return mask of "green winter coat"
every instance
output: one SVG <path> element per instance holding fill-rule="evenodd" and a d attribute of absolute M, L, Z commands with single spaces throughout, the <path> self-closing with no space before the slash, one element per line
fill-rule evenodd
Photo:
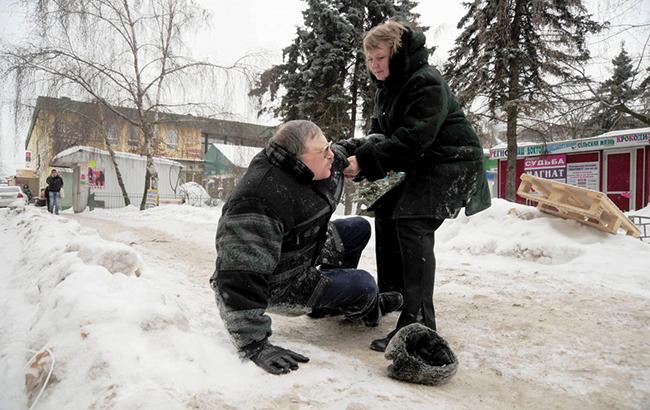
<path fill-rule="evenodd" d="M 389 62 L 390 76 L 383 82 L 378 80 L 370 73 L 371 79 L 378 85 L 371 134 L 383 134 L 372 136 L 358 147 L 355 154 L 363 177 L 371 181 L 385 177 L 388 171 L 404 172 L 405 179 L 378 199 L 369 209 L 374 210 L 383 203 L 397 201 L 393 213 L 394 218 L 433 218 L 442 219 L 457 216 L 460 208 L 465 207 L 465 215 L 471 215 L 490 207 L 490 196 L 483 166 L 483 150 L 476 134 L 467 120 L 457 100 L 439 72 L 427 63 L 428 57 L 424 34 L 407 29 L 402 36 L 402 46 Z"/>

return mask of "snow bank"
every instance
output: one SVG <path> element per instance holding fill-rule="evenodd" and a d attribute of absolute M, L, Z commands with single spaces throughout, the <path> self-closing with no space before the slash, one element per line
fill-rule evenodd
<path fill-rule="evenodd" d="M 195 332 L 205 326 L 192 319 L 211 306 L 196 306 L 191 295 L 195 291 L 182 275 L 162 271 L 152 272 L 143 266 L 140 256 L 129 246 L 101 239 L 94 231 L 81 228 L 77 223 L 29 208 L 22 211 L 1 210 L 2 230 L 2 260 L 12 262 L 0 275 L 0 310 L 4 315 L 0 341 L 0 408 L 26 408 L 23 366 L 31 355 L 30 350 L 50 349 L 57 360 L 50 388 L 42 399 L 47 401 L 47 408 L 86 408 L 95 407 L 126 408 L 182 408 L 166 402 L 173 392 L 162 386 L 172 386 L 188 394 L 207 387 L 220 377 L 225 386 L 240 383 L 255 369 L 242 366 L 220 324 L 211 323 L 207 333 Z M 221 369 L 223 374 L 206 377 L 207 369 Z M 214 308 L 210 320 L 217 316 Z"/>
<path fill-rule="evenodd" d="M 650 245 L 623 233 L 612 235 L 595 229 L 573 220 L 567 220 L 544 213 L 536 208 L 493 198 L 492 207 L 469 218 L 462 213 L 458 218 L 444 221 L 436 236 L 436 256 L 443 259 L 445 265 L 460 266 L 457 262 L 462 259 L 467 264 L 467 256 L 472 256 L 472 261 L 484 269 L 500 270 L 508 260 L 546 275 L 560 275 L 565 278 L 592 284 L 596 283 L 618 289 L 650 296 L 650 278 L 647 274 L 647 265 L 650 258 Z"/>

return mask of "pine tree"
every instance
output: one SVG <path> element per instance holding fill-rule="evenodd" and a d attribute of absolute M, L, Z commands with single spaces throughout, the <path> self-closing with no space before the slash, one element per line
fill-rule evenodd
<path fill-rule="evenodd" d="M 445 67 L 446 76 L 462 103 L 469 104 L 476 100 L 487 101 L 487 108 L 494 117 L 504 115 L 507 126 L 508 159 L 507 170 L 506 199 L 515 201 L 517 134 L 518 118 L 522 112 L 530 112 L 544 102 L 544 98 L 552 94 L 557 83 L 574 81 L 569 66 L 582 63 L 588 59 L 589 53 L 585 46 L 585 36 L 603 28 L 586 13 L 581 0 L 558 1 L 546 0 L 475 0 L 466 4 L 468 11 L 458 24 L 463 30 L 457 39 L 449 60 Z"/>
<path fill-rule="evenodd" d="M 638 73 L 633 69 L 632 60 L 625 49 L 623 44 L 621 44 L 621 52 L 612 60 L 613 68 L 613 72 L 611 77 L 604 82 L 602 84 L 598 91 L 600 102 L 595 114 L 594 119 L 595 124 L 599 129 L 599 133 L 606 132 L 616 128 L 620 128 L 623 124 L 621 123 L 625 116 L 623 112 L 616 108 L 620 104 L 628 104 L 637 98 L 640 94 L 642 90 L 633 88 L 633 81 Z M 633 126 L 634 122 L 628 116 L 628 121 L 629 125 Z"/>
<path fill-rule="evenodd" d="M 262 73 L 250 95 L 258 98 L 261 103 L 263 97 L 268 95 L 272 102 L 280 101 L 276 106 L 262 108 L 285 121 L 296 119 L 309 119 L 318 124 L 328 138 L 334 141 L 354 136 L 358 111 L 362 116 L 363 128 L 368 129 L 373 101 L 374 89 L 369 80 L 361 47 L 363 34 L 372 27 L 392 17 L 407 21 L 413 21 L 419 16 L 411 11 L 418 3 L 408 0 L 397 1 L 391 0 L 306 0 L 308 5 L 303 14 L 304 26 L 298 28 L 293 43 L 283 50 L 284 63 L 272 67 Z M 351 209 L 350 190 L 346 188 L 346 213 Z"/>

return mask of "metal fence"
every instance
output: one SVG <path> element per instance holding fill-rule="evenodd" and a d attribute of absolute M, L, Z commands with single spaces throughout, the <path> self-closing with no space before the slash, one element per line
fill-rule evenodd
<path fill-rule="evenodd" d="M 640 229 L 641 233 L 640 239 L 645 242 L 650 242 L 650 217 L 632 215 L 628 218 Z"/>
<path fill-rule="evenodd" d="M 191 193 L 179 192 L 176 194 L 159 194 L 158 198 L 160 204 L 187 203 L 197 206 L 218 206 L 219 200 L 206 195 Z M 88 205 L 91 209 L 98 208 L 119 208 L 125 206 L 124 198 L 121 193 L 104 192 L 100 191 L 94 191 L 89 194 L 88 199 Z M 132 205 L 139 207 L 143 197 L 143 192 L 127 194 Z"/>

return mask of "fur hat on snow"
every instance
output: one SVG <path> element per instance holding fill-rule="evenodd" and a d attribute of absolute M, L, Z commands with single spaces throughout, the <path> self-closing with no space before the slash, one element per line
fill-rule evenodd
<path fill-rule="evenodd" d="M 385 351 L 385 357 L 393 362 L 388 368 L 389 376 L 396 379 L 413 383 L 436 385 L 447 382 L 457 372 L 458 360 L 446 341 L 433 330 L 419 323 L 413 323 L 399 330 L 391 340 Z"/>

